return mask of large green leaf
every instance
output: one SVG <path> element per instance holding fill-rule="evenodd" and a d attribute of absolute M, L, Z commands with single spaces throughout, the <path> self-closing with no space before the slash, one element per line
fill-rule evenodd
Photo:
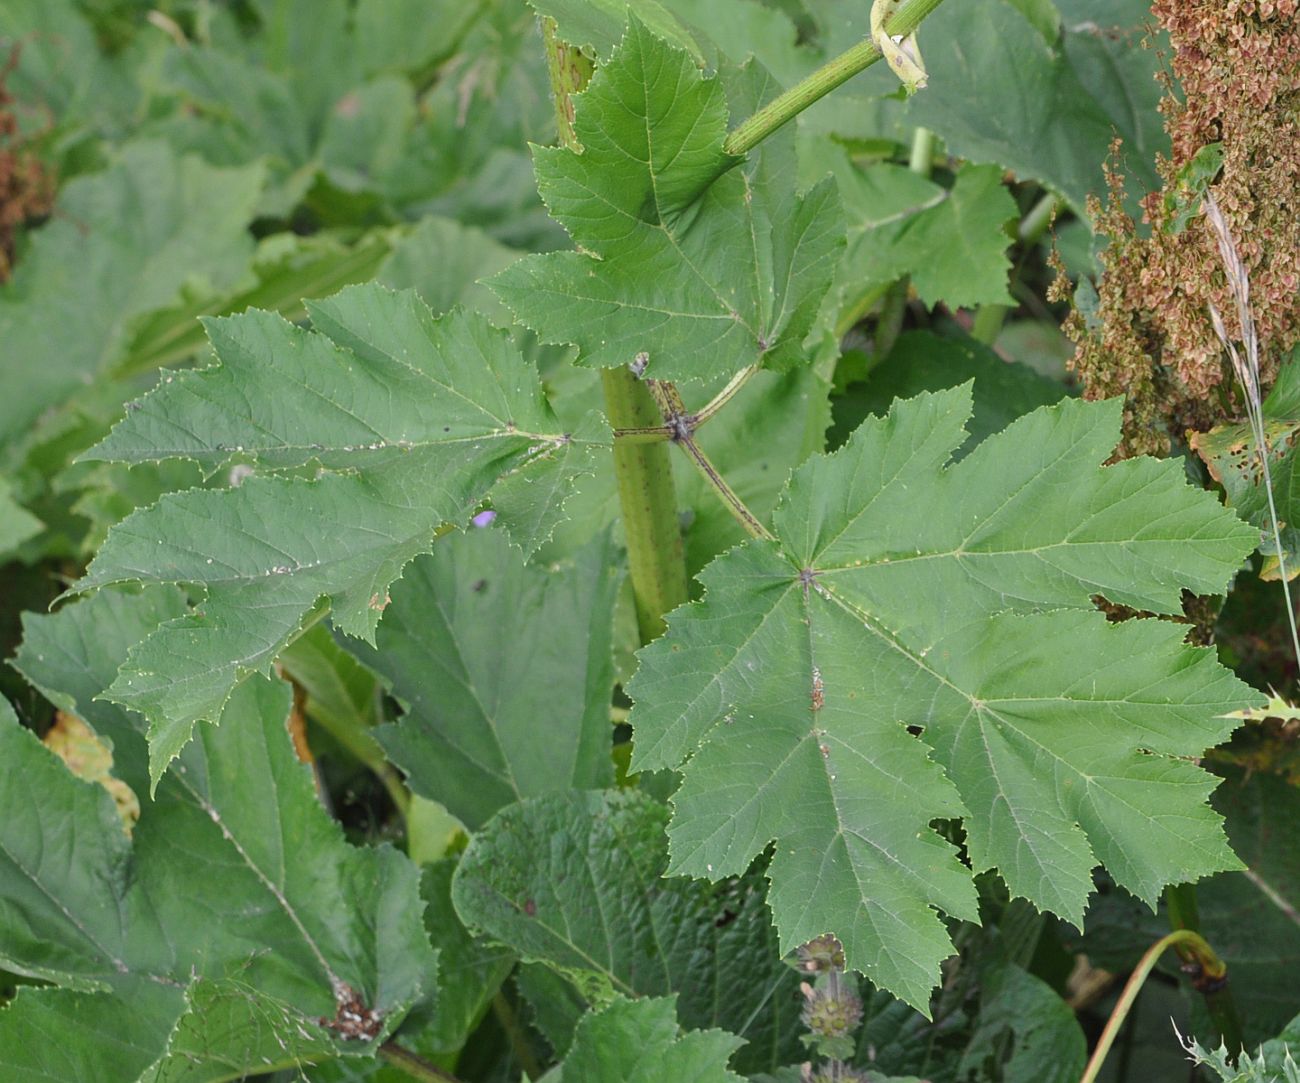
<path fill-rule="evenodd" d="M 0 963 L 10 971 L 49 981 L 63 988 L 27 990 L 0 1018 L 0 1050 L 29 1051 L 14 1062 L 23 1080 L 49 1079 L 52 1066 L 88 1065 L 106 1054 L 119 1079 L 225 1080 L 255 1067 L 367 1049 L 365 1041 L 346 1042 L 316 1019 L 332 1019 L 353 996 L 378 1014 L 374 1035 L 391 1028 L 432 983 L 435 962 L 423 930 L 415 869 L 392 849 L 354 850 L 318 803 L 310 773 L 296 759 L 285 728 L 290 698 L 287 685 L 260 679 L 242 686 L 226 707 L 239 724 L 204 729 L 128 838 L 106 789 L 78 779 L 11 716 L 0 720 L 0 751 L 8 768 L 0 782 Z M 82 1029 L 63 1032 L 57 1049 L 40 1048 L 53 1013 L 66 1013 L 72 993 L 81 996 Z"/>
<path fill-rule="evenodd" d="M 625 999 L 620 997 L 599 1011 L 588 1014 L 579 1023 L 572 1049 L 559 1069 L 546 1077 L 546 1083 L 577 1083 L 598 1080 L 602 1083 L 647 1083 L 667 1079 L 706 1083 L 742 1083 L 742 1078 L 726 1068 L 728 1060 L 742 1041 L 720 1030 L 680 1032 L 674 1013 L 674 998 Z"/>
<path fill-rule="evenodd" d="M 503 806 L 523 798 L 562 790 L 598 788 L 612 783 L 610 704 L 614 677 L 611 641 L 612 614 L 621 576 L 617 554 L 606 535 L 581 549 L 570 566 L 552 570 L 526 566 L 499 530 L 488 528 L 448 539 L 411 565 L 397 585 L 372 649 L 363 649 L 360 657 L 385 678 L 408 710 L 399 724 L 382 727 L 375 735 L 416 793 L 440 802 L 473 830 Z"/>
<path fill-rule="evenodd" d="M 1141 22 L 1116 31 L 1096 20 L 1063 32 L 1059 39 L 1045 40 L 1041 27 L 1012 0 L 968 0 L 964 3 L 943 5 L 926 20 L 920 35 L 930 77 L 926 90 L 908 102 L 907 119 L 940 133 L 954 153 L 977 162 L 994 162 L 1016 171 L 1021 177 L 1041 180 L 1082 210 L 1088 195 L 1106 191 L 1102 167 L 1116 133 L 1124 139 L 1124 172 L 1134 180 L 1138 196 L 1159 187 L 1154 157 L 1169 147 L 1156 106 L 1162 91 L 1155 77 L 1160 65 L 1156 50 L 1144 49 Z"/>
<path fill-rule="evenodd" d="M 582 363 L 604 367 L 626 366 L 643 354 L 649 376 L 705 380 L 758 363 L 777 368 L 796 363 L 843 244 L 841 220 L 833 183 L 825 180 L 802 197 L 791 192 L 793 178 L 782 169 L 770 170 L 761 151 L 745 166 L 721 149 L 729 120 L 722 80 L 701 75 L 687 53 L 666 45 L 635 19 L 620 46 L 577 101 L 575 129 L 584 149 L 536 148 L 538 186 L 553 216 L 564 225 L 581 251 L 525 257 L 490 283 L 515 314 L 546 341 L 579 345 Z"/>
<path fill-rule="evenodd" d="M 584 468 L 592 441 L 563 431 L 545 401 L 536 374 L 502 333 L 475 314 L 457 311 L 437 320 L 412 292 L 398 294 L 375 285 L 352 288 L 308 306 L 315 330 L 304 331 L 269 313 L 253 311 L 207 324 L 220 364 L 209 369 L 167 375 L 90 456 L 129 463 L 188 457 L 214 470 L 234 457 L 256 464 L 256 474 L 230 490 L 173 493 L 115 526 L 76 590 L 123 582 L 196 583 L 207 590 L 202 606 L 162 627 L 136 647 L 107 695 L 148 717 L 154 781 L 186 743 L 196 720 L 217 718 L 230 691 L 251 673 L 264 671 L 328 599 L 335 625 L 350 635 L 370 638 L 388 601 L 388 587 L 410 560 L 429 549 L 442 524 L 465 519 L 502 475 L 511 474 L 499 497 L 503 518 L 530 548 L 548 536 L 574 477 Z M 265 476 L 280 468 L 292 476 Z"/>
<path fill-rule="evenodd" d="M 1236 866 L 1217 817 L 1204 803 L 1215 781 L 1184 759 L 1221 740 L 1234 726 L 1216 715 L 1257 697 L 1206 653 L 1183 645 L 1180 626 L 1148 620 L 1110 626 L 1091 604 L 1095 595 L 1151 612 L 1179 612 L 1181 591 L 1220 592 L 1254 542 L 1254 534 L 1208 496 L 1189 489 L 1177 464 L 1139 458 L 1100 469 L 1118 436 L 1118 404 L 1067 402 L 1023 417 L 956 464 L 944 465 L 965 439 L 971 392 L 967 386 L 898 403 L 887 418 L 868 420 L 842 450 L 797 469 L 773 518 L 775 540 L 751 542 L 715 561 L 703 575 L 706 599 L 674 614 L 665 637 L 643 650 L 632 685 L 635 769 L 681 768 L 685 781 L 674 799 L 670 872 L 718 878 L 736 874 L 774 840 L 770 901 L 785 949 L 831 930 L 844 941 L 850 965 L 921 1008 L 950 944 L 934 907 L 961 919 L 976 916 L 971 873 L 929 824 L 937 818 L 963 817 L 972 869 L 998 868 L 1013 892 L 1078 924 L 1099 861 L 1140 897 L 1152 901 L 1163 886 Z"/>
<path fill-rule="evenodd" d="M 165 145 L 150 142 L 129 144 L 106 171 L 71 181 L 60 192 L 56 216 L 36 234 L 11 283 L 0 289 L 0 336 L 8 363 L 0 367 L 0 440 L 16 437 L 41 413 L 117 362 L 128 347 L 136 320 L 179 301 L 183 288 L 202 290 L 232 286 L 248 271 L 254 243 L 247 230 L 262 181 L 261 168 L 216 169 L 193 157 L 179 157 Z"/>
<path fill-rule="evenodd" d="M 0 558 L 8 559 L 16 548 L 40 532 L 43 526 L 42 522 L 20 505 L 14 496 L 11 484 L 5 477 L 0 476 Z"/>
<path fill-rule="evenodd" d="M 970 1041 L 957 1068 L 957 1079 L 994 1079 L 1009 1083 L 1076 1083 L 1087 1059 L 1087 1042 L 1071 1007 L 1046 983 L 1014 964 L 988 965 L 980 975 L 980 1009 Z"/>
<path fill-rule="evenodd" d="M 684 1026 L 718 1026 L 736 1033 L 749 1043 L 739 1057 L 742 1070 L 766 1070 L 798 1056 L 798 973 L 780 962 L 769 915 L 754 873 L 719 887 L 684 879 L 664 880 L 666 808 L 642 794 L 632 790 L 601 793 L 569 793 L 534 799 L 505 809 L 473 838 L 453 881 L 453 901 L 468 925 L 507 945 L 527 960 L 537 960 L 572 981 L 591 1004 L 607 1003 L 611 996 L 679 995 L 678 1012 Z"/>

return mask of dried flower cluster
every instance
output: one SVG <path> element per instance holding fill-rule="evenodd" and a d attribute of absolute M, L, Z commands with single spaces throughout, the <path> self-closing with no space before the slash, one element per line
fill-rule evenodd
<path fill-rule="evenodd" d="M 1300 339 L 1300 22 L 1296 18 L 1300 0 L 1153 0 L 1152 14 L 1169 33 L 1173 47 L 1172 68 L 1183 95 L 1168 94 L 1162 104 L 1173 156 L 1159 164 L 1165 187 L 1142 201 L 1149 236 L 1140 236 L 1122 206 L 1122 177 L 1110 171 L 1110 204 L 1090 208 L 1099 231 L 1110 237 L 1096 311 L 1087 322 L 1077 313 L 1067 327 L 1078 346 L 1074 362 L 1090 398 L 1126 394 L 1125 453 L 1162 452 L 1188 429 L 1203 430 L 1238 411 L 1222 347 L 1210 320 L 1211 305 L 1226 315 L 1235 311 L 1215 238 L 1198 215 L 1186 219 L 1186 172 L 1203 148 L 1220 145 L 1223 165 L 1212 186 L 1250 280 L 1264 385 L 1272 382 L 1279 362 Z M 1240 332 L 1229 319 L 1229 334 Z"/>
<path fill-rule="evenodd" d="M 5 86 L 7 78 L 17 65 L 21 48 L 15 45 L 0 68 L 0 283 L 7 281 L 11 272 L 17 231 L 24 223 L 49 213 L 54 195 L 51 179 L 39 160 L 26 150 L 16 116 L 12 110 L 13 98 Z"/>

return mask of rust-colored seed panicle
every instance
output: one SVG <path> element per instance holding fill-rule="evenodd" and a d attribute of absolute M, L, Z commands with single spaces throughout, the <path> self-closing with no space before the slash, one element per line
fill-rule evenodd
<path fill-rule="evenodd" d="M 1164 187 L 1142 200 L 1142 215 L 1150 230 L 1140 230 L 1123 207 L 1123 179 L 1113 167 L 1107 170 L 1110 193 L 1106 205 L 1094 200 L 1090 209 L 1096 229 L 1111 240 L 1103 257 L 1096 310 L 1088 321 L 1075 311 L 1065 325 L 1077 348 L 1072 362 L 1090 399 L 1122 394 L 1126 399 L 1122 455 L 1165 452 L 1189 430 L 1204 431 L 1240 412 L 1225 355 L 1209 316 L 1211 305 L 1223 313 L 1230 336 L 1240 332 L 1215 238 L 1199 214 L 1178 229 L 1180 173 L 1205 146 L 1220 144 L 1223 167 L 1213 183 L 1213 193 L 1237 246 L 1250 287 L 1265 391 L 1275 377 L 1280 362 L 1300 341 L 1300 214 L 1296 214 L 1296 193 L 1300 188 L 1300 141 L 1294 137 L 1300 114 L 1300 0 L 1154 0 L 1151 13 L 1170 37 L 1172 74 L 1182 89 L 1161 101 L 1172 154 L 1158 163 Z M 1117 141 L 1112 161 L 1121 160 Z"/>
<path fill-rule="evenodd" d="M 39 159 L 27 149 L 28 140 L 19 129 L 18 118 L 12 107 L 15 100 L 6 87 L 8 76 L 17 68 L 21 55 L 21 44 L 15 44 L 6 57 L 0 57 L 0 284 L 9 280 L 19 231 L 24 224 L 48 215 L 52 209 L 54 189 L 53 179 Z"/>

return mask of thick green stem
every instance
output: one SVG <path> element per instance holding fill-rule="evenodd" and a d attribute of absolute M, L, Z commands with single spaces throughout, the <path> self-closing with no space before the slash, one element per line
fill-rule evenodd
<path fill-rule="evenodd" d="M 723 148 L 730 154 L 743 155 L 801 112 L 857 74 L 881 59 L 882 55 L 873 41 L 868 38 L 847 50 L 824 65 L 754 114 L 730 133 Z M 895 12 L 885 25 L 887 32 L 895 38 L 910 35 L 943 0 L 902 0 Z"/>
<path fill-rule="evenodd" d="M 390 1040 L 379 1046 L 378 1053 L 380 1058 L 400 1070 L 413 1079 L 428 1083 L 459 1083 L 456 1076 L 419 1056 L 394 1041 Z"/>
<path fill-rule="evenodd" d="M 1054 193 L 1048 192 L 1041 197 L 1025 215 L 1018 228 L 1017 237 L 1022 244 L 1031 245 L 1040 239 L 1050 226 L 1061 204 L 1059 197 Z"/>
<path fill-rule="evenodd" d="M 1225 979 L 1226 967 L 1206 941 L 1197 933 L 1187 929 L 1180 929 L 1169 934 L 1154 944 L 1143 956 L 1129 978 L 1096 1046 L 1079 1083 L 1094 1083 L 1105 1060 L 1146 979 L 1165 950 L 1172 947 L 1194 960 L 1203 979 L 1218 983 Z"/>
<path fill-rule="evenodd" d="M 648 642 L 664 632 L 664 614 L 687 600 L 687 581 L 668 443 L 632 443 L 616 440 L 613 456 L 641 641 Z M 663 420 L 645 385 L 628 369 L 609 369 L 602 372 L 606 412 L 613 429 L 642 428 L 658 426 Z"/>
<path fill-rule="evenodd" d="M 664 614 L 687 600 L 687 579 L 669 451 L 652 433 L 663 422 L 645 386 L 629 369 L 607 369 L 601 373 L 607 419 L 614 430 L 641 430 L 648 441 L 615 440 L 613 458 L 641 641 L 648 642 L 664 632 Z M 583 53 L 558 39 L 554 19 L 543 18 L 542 29 L 556 111 L 557 130 L 561 144 L 575 152 L 582 151 L 573 126 L 574 110 L 572 96 L 584 88 L 592 73 L 592 63 Z"/>
<path fill-rule="evenodd" d="M 1234 1056 L 1244 1048 L 1243 1031 L 1233 995 L 1228 986 L 1215 982 L 1201 988 L 1208 1014 L 1230 1054 Z M 1165 897 L 1171 927 L 1176 931 L 1183 930 L 1200 933 L 1199 911 L 1195 884 L 1170 885 L 1166 890 Z M 1200 961 L 1193 952 L 1181 947 L 1177 952 L 1186 966 L 1198 965 Z"/>
<path fill-rule="evenodd" d="M 909 169 L 916 174 L 929 178 L 932 172 L 935 149 L 937 141 L 935 135 L 930 129 L 923 127 L 918 127 L 914 133 L 909 159 Z"/>

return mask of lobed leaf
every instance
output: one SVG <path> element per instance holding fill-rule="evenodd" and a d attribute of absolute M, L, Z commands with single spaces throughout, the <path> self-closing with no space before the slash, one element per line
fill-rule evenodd
<path fill-rule="evenodd" d="M 1186 761 L 1231 732 L 1223 711 L 1258 698 L 1205 652 L 1185 646 L 1179 626 L 1143 620 L 1110 626 L 1092 606 L 1095 595 L 1151 612 L 1179 612 L 1181 590 L 1220 591 L 1254 543 L 1254 533 L 1209 497 L 1187 487 L 1177 464 L 1137 458 L 1100 469 L 1118 435 L 1119 405 L 1070 401 L 1026 415 L 952 465 L 971 405 L 970 385 L 898 403 L 886 418 L 867 420 L 843 449 L 797 469 L 773 518 L 775 540 L 751 542 L 716 560 L 702 576 L 706 598 L 674 614 L 668 635 L 643 650 L 630 688 L 636 743 L 632 769 L 680 768 L 684 781 L 674 800 L 670 872 L 715 878 L 736 874 L 774 841 L 769 899 L 785 949 L 829 931 L 841 937 L 851 966 L 921 1009 L 950 943 L 935 910 L 975 920 L 971 873 L 930 823 L 963 816 L 972 869 L 998 868 L 1014 893 L 1079 924 L 1096 863 L 1148 902 L 1165 886 L 1236 866 L 1216 815 L 1204 804 L 1215 780 Z"/>
<path fill-rule="evenodd" d="M 647 373 L 658 378 L 704 380 L 760 363 L 778 369 L 796 364 L 842 248 L 842 225 L 833 183 L 826 179 L 801 197 L 760 169 L 747 169 L 722 149 L 728 122 L 727 100 L 720 78 L 703 76 L 687 54 L 664 43 L 634 17 L 620 45 L 576 102 L 575 131 L 584 151 L 538 147 L 534 152 L 539 189 L 553 217 L 567 229 L 580 251 L 528 256 L 490 280 L 494 291 L 545 341 L 578 345 L 581 363 L 601 367 L 625 366 L 644 353 Z"/>
<path fill-rule="evenodd" d="M 106 695 L 146 716 L 150 724 L 151 772 L 154 783 L 189 739 L 196 721 L 217 719 L 231 691 L 251 673 L 267 672 L 274 659 L 327 604 L 338 628 L 369 640 L 388 601 L 388 588 L 412 558 L 429 550 L 442 525 L 465 519 L 505 474 L 503 518 L 532 547 L 549 535 L 596 439 L 594 419 L 577 436 L 563 431 L 542 394 L 539 380 L 507 338 L 478 315 L 457 310 L 437 320 L 415 295 L 371 285 L 350 288 L 328 300 L 308 304 L 314 330 L 304 331 L 271 314 L 255 311 L 207 323 L 219 366 L 169 375 L 87 456 L 130 463 L 187 457 L 213 471 L 235 457 L 253 463 L 257 474 L 231 490 L 174 492 L 115 526 L 75 590 L 129 582 L 199 584 L 206 594 L 200 607 L 162 626 L 136 647 Z M 260 476 L 262 470 L 291 470 L 293 476 Z"/>
<path fill-rule="evenodd" d="M 859 292 L 888 284 L 908 274 L 928 307 L 943 301 L 953 308 L 1013 303 L 1006 284 L 1010 263 L 1007 252 L 1011 239 L 1007 224 L 1016 218 L 1016 204 L 1002 182 L 1002 170 L 995 166 L 965 166 L 959 170 L 952 188 L 946 189 L 904 167 L 882 162 L 865 171 L 842 167 L 837 174 L 850 223 L 848 248 L 839 271 L 838 282 Z"/>

